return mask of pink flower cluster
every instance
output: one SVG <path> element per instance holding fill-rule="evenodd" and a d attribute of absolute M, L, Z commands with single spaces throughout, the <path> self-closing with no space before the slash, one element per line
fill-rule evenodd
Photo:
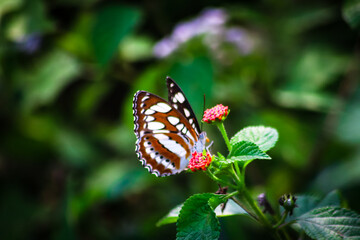
<path fill-rule="evenodd" d="M 224 121 L 227 116 L 229 112 L 228 107 L 229 106 L 224 106 L 221 104 L 219 104 L 214 107 L 210 109 L 205 110 L 202 121 L 208 123 L 212 123 L 216 121 Z"/>
<path fill-rule="evenodd" d="M 188 167 L 190 169 L 194 172 L 198 170 L 203 170 L 205 171 L 206 169 L 210 164 L 212 160 L 212 157 L 208 151 L 205 156 L 202 152 L 199 152 L 199 153 L 195 151 L 194 153 L 193 151 Z"/>

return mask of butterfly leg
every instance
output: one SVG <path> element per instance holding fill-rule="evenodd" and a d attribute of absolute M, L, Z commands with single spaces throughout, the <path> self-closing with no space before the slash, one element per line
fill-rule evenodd
<path fill-rule="evenodd" d="M 206 148 L 207 151 L 209 151 L 209 150 L 212 145 L 214 141 L 211 141 L 211 142 Z"/>

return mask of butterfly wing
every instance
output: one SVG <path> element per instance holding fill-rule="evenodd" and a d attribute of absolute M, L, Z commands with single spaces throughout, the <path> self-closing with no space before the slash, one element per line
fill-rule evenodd
<path fill-rule="evenodd" d="M 201 132 L 199 124 L 192 108 L 185 96 L 185 95 L 181 89 L 175 82 L 174 80 L 169 77 L 166 78 L 166 79 L 168 91 L 168 100 L 174 108 L 176 108 L 189 122 L 193 128 L 196 132 L 198 134 Z"/>
<path fill-rule="evenodd" d="M 157 176 L 165 176 L 175 174 L 184 170 L 188 164 L 188 159 L 191 153 L 191 149 L 198 140 L 198 136 L 186 118 L 177 110 L 162 98 L 148 92 L 142 91 L 138 91 L 135 95 L 133 101 L 134 127 L 134 131 L 137 138 L 136 147 L 136 152 L 140 161 L 149 171 Z"/>

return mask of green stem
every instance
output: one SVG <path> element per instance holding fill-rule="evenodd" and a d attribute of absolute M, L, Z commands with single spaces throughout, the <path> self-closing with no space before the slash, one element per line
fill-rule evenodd
<path fill-rule="evenodd" d="M 242 176 L 241 173 L 238 163 L 236 163 L 238 162 L 234 163 L 235 169 L 238 176 Z"/>
<path fill-rule="evenodd" d="M 278 229 L 281 229 L 285 227 L 294 223 L 295 222 L 296 222 L 294 219 L 293 221 L 287 222 L 279 226 Z"/>
<path fill-rule="evenodd" d="M 285 229 L 282 228 L 282 229 L 279 230 L 283 233 L 284 237 L 285 235 L 286 240 L 291 240 L 291 238 Z"/>
<path fill-rule="evenodd" d="M 273 228 L 278 228 L 285 220 L 288 214 L 288 212 L 286 209 L 284 213 L 283 213 L 282 217 L 279 222 L 275 225 L 274 224 Z"/>
<path fill-rule="evenodd" d="M 234 165 L 237 165 L 233 163 L 230 169 L 230 173 L 235 177 L 235 181 L 238 186 L 238 188 L 242 189 L 241 188 L 242 184 L 241 180 L 237 174 L 234 169 Z"/>
<path fill-rule="evenodd" d="M 231 152 L 231 150 L 232 148 L 228 137 L 224 126 L 223 123 L 224 122 L 219 122 L 221 123 L 216 123 L 216 125 L 221 133 L 224 139 L 227 146 L 229 152 Z"/>
<path fill-rule="evenodd" d="M 286 219 L 286 218 L 288 215 L 289 211 L 285 210 L 281 218 L 273 227 L 277 231 L 282 233 L 286 240 L 291 240 L 291 238 L 288 233 L 286 229 L 285 227 L 284 229 L 284 223 Z M 287 224 L 286 222 L 285 224 Z"/>
<path fill-rule="evenodd" d="M 210 178 L 214 180 L 216 182 L 221 183 L 226 186 L 229 186 L 236 189 L 238 187 L 236 186 L 235 185 L 225 181 L 217 177 L 213 174 L 212 173 L 208 168 L 206 171 L 206 172 Z"/>
<path fill-rule="evenodd" d="M 227 199 L 231 198 L 239 193 L 238 191 L 235 191 L 226 195 L 225 199 Z"/>
<path fill-rule="evenodd" d="M 261 210 L 255 202 L 246 188 L 243 188 L 242 194 L 243 193 L 245 198 L 258 217 L 259 219 L 266 227 L 271 228 L 272 228 L 271 224 L 270 223 Z"/>
<path fill-rule="evenodd" d="M 258 219 L 245 205 L 240 201 L 236 198 L 234 197 L 230 198 L 243 209 L 251 216 L 256 220 L 258 220 Z"/>
<path fill-rule="evenodd" d="M 257 216 L 258 220 L 263 223 L 265 227 L 267 227 L 275 239 L 282 239 L 281 237 L 275 229 L 273 229 L 271 224 L 265 216 L 254 200 L 251 196 L 247 189 L 244 187 L 242 192 L 244 196 L 248 203 L 254 211 Z"/>
<path fill-rule="evenodd" d="M 246 172 L 245 170 L 247 166 L 251 161 L 252 163 L 252 160 L 248 161 L 246 161 L 242 167 L 241 170 L 239 168 L 239 172 L 243 173 L 241 174 L 240 175 L 240 179 L 241 177 L 240 182 L 242 183 L 241 187 L 244 188 L 245 188 L 245 172 Z M 236 165 L 237 167 L 239 166 L 237 165 Z"/>
<path fill-rule="evenodd" d="M 291 238 L 288 233 L 285 227 L 288 225 L 289 225 L 295 222 L 294 220 L 289 222 L 284 223 L 276 224 L 277 229 L 276 230 L 280 231 L 285 237 L 287 240 L 291 240 Z M 287 217 L 287 214 L 286 215 Z M 278 225 L 280 226 L 277 226 Z"/>

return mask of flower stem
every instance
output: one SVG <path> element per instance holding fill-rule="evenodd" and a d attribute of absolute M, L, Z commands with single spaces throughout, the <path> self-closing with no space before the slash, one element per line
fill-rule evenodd
<path fill-rule="evenodd" d="M 270 223 L 253 199 L 250 194 L 246 188 L 243 188 L 242 191 L 243 194 L 248 203 L 254 211 L 255 212 L 259 219 L 266 227 L 271 228 L 272 228 L 271 224 Z"/>
<path fill-rule="evenodd" d="M 233 163 L 230 169 L 230 173 L 234 176 L 235 180 L 234 180 L 240 189 L 241 191 L 241 187 L 240 187 L 242 183 L 240 178 L 239 177 L 237 173 L 234 169 L 234 164 L 235 166 L 237 165 Z"/>
<path fill-rule="evenodd" d="M 231 152 L 231 150 L 232 148 L 228 137 L 224 126 L 223 123 L 224 122 L 220 122 L 216 124 L 216 125 L 221 133 L 224 139 L 227 146 L 229 152 Z"/>
<path fill-rule="evenodd" d="M 285 220 L 288 214 L 288 212 L 286 209 L 284 213 L 283 213 L 282 217 L 279 222 L 275 225 L 274 224 L 273 228 L 278 228 Z"/>

